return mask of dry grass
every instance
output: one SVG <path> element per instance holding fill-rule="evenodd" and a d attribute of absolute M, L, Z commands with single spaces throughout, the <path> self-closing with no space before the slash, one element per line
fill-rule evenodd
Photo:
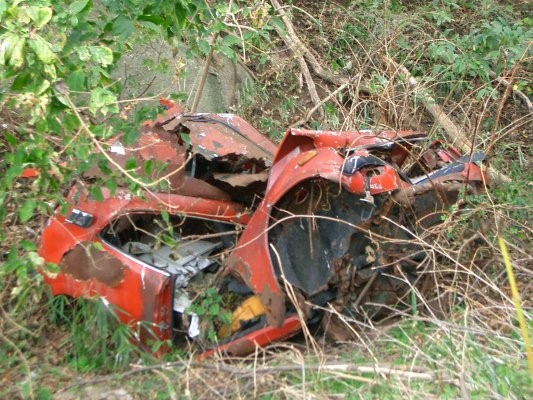
<path fill-rule="evenodd" d="M 502 88 L 497 86 L 501 96 L 477 99 L 476 94 L 489 84 L 472 80 L 473 87 L 456 96 L 451 95 L 436 98 L 479 150 L 491 149 L 491 162 L 514 179 L 510 184 L 494 185 L 479 195 L 464 197 L 460 209 L 451 209 L 443 223 L 418 239 L 429 255 L 424 265 L 424 272 L 434 284 L 428 294 L 413 290 L 417 305 L 383 324 L 373 324 L 338 316 L 355 334 L 350 342 L 333 342 L 320 333 L 308 332 L 290 342 L 273 344 L 245 358 L 233 359 L 217 357 L 201 362 L 195 361 L 195 355 L 172 354 L 168 363 L 145 357 L 132 357 L 130 363 L 115 370 L 80 372 L 68 360 L 75 348 L 69 324 L 51 324 L 50 305 L 37 276 L 18 277 L 14 274 L 2 274 L 0 336 L 0 397 L 9 398 L 113 398 L 190 398 L 194 399 L 231 398 L 427 398 L 529 398 L 533 396 L 532 385 L 508 280 L 496 238 L 500 233 L 507 241 L 525 316 L 531 333 L 533 316 L 532 195 L 532 148 L 529 142 L 533 120 L 519 100 L 507 99 L 498 122 L 493 118 L 502 103 Z M 436 38 L 428 33 L 435 28 L 418 14 L 404 14 L 404 20 L 389 19 L 388 36 L 367 21 L 377 16 L 352 13 L 337 8 L 294 2 L 323 23 L 320 28 L 303 14 L 296 28 L 305 30 L 302 37 L 315 38 L 306 44 L 326 60 L 328 43 L 350 43 L 346 51 L 353 65 L 343 72 L 361 71 L 366 86 L 376 84 L 375 92 L 363 93 L 357 80 L 327 102 L 324 120 L 310 121 L 324 128 L 346 129 L 365 127 L 414 128 L 429 131 L 435 139 L 444 135 L 395 71 L 390 70 L 379 61 L 381 55 L 394 54 L 398 38 L 428 37 L 415 43 L 402 62 L 409 68 L 429 68 L 423 49 Z M 256 126 L 276 129 L 302 119 L 312 106 L 304 88 L 281 93 L 273 82 L 259 82 L 261 86 L 279 91 L 252 93 L 257 103 L 242 108 Z M 2 228 L 8 233 L 2 247 L 5 260 L 11 244 L 28 237 L 34 241 L 43 221 L 23 226 L 14 219 Z M 285 76 L 274 63 L 257 72 L 260 77 L 274 77 L 280 82 L 297 83 L 296 67 L 285 68 Z M 422 82 L 424 89 L 432 94 L 443 84 L 438 75 Z M 324 99 L 338 87 L 317 79 L 318 92 Z M 369 32 L 365 42 L 346 29 L 347 22 Z M 531 83 L 530 59 L 525 58 L 519 73 Z M 288 98 L 297 99 L 295 105 L 286 103 Z M 23 285 L 25 293 L 12 293 Z M 414 23 L 412 29 L 404 29 L 407 23 Z"/>

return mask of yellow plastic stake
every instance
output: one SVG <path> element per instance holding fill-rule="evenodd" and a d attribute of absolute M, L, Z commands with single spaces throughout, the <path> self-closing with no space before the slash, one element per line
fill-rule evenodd
<path fill-rule="evenodd" d="M 533 355 L 527 327 L 521 303 L 520 297 L 516 283 L 513 270 L 505 241 L 501 236 L 498 236 L 499 245 L 502 253 L 505 266 L 507 271 L 509 283 L 511 288 L 512 296 L 515 309 L 525 345 L 526 352 L 531 376 L 533 380 Z"/>

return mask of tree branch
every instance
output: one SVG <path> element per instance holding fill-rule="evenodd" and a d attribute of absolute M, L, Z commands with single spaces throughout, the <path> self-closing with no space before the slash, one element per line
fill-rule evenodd
<path fill-rule="evenodd" d="M 341 85 L 349 82 L 350 78 L 345 76 L 335 75 L 323 68 L 321 64 L 314 55 L 303 43 L 299 38 L 292 24 L 285 11 L 281 6 L 278 0 L 270 0 L 271 4 L 282 20 L 287 29 L 286 36 L 282 33 L 278 32 L 285 42 L 295 54 L 301 53 L 316 75 L 326 81 L 337 85 Z"/>
<path fill-rule="evenodd" d="M 407 83 L 412 90 L 420 99 L 426 110 L 431 114 L 435 121 L 446 133 L 452 145 L 458 147 L 464 153 L 470 153 L 472 149 L 472 142 L 466 138 L 462 131 L 451 119 L 430 95 L 424 92 L 417 81 L 407 69 L 406 67 L 397 63 L 389 57 L 385 55 L 383 57 L 386 62 L 393 67 L 395 71 L 403 74 L 407 79 Z M 489 166 L 488 173 L 490 178 L 496 181 L 505 182 L 511 182 L 511 178 Z"/>

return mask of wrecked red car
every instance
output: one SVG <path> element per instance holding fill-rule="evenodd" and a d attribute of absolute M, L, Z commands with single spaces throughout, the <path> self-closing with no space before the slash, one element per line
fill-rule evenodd
<path fill-rule="evenodd" d="M 193 344 L 206 356 L 216 351 L 237 355 L 250 353 L 254 348 L 295 335 L 306 324 L 320 324 L 336 338 L 343 338 L 351 331 L 339 316 L 360 320 L 380 320 L 396 309 L 412 307 L 412 294 L 418 295 L 426 280 L 430 244 L 425 240 L 460 193 L 479 190 L 488 180 L 477 164 L 484 158 L 479 154 L 464 156 L 436 141 L 420 152 L 427 138 L 422 132 L 318 131 L 290 128 L 278 147 L 243 120 L 230 114 L 188 114 L 166 101 L 167 111 L 156 120 L 144 123 L 135 146 L 123 146 L 119 137 L 109 143 L 105 156 L 113 169 L 122 170 L 129 159 L 136 159 L 137 165 L 156 164 L 156 168 L 138 168 L 136 176 L 149 182 L 139 196 L 120 186 L 114 194 L 102 187 L 103 201 L 96 201 L 89 194 L 90 181 L 102 173 L 97 167 L 87 172 L 66 196 L 71 209 L 64 215 L 58 210 L 44 230 L 38 252 L 46 261 L 59 265 L 57 273 L 43 273 L 54 295 L 62 294 L 74 297 L 101 297 L 125 323 L 133 327 L 141 344 L 156 340 L 169 340 L 178 345 Z M 151 183 L 166 181 L 165 191 Z"/>

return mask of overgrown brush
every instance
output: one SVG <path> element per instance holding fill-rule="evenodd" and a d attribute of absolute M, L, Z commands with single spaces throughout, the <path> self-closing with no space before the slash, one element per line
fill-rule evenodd
<path fill-rule="evenodd" d="M 532 216 L 531 111 L 521 94 L 532 97 L 531 19 L 525 2 L 502 2 L 451 0 L 437 2 L 355 1 L 342 8 L 328 1 L 323 4 L 298 1 L 286 7 L 300 37 L 329 73 L 350 78 L 347 86 L 323 103 L 308 119 L 306 113 L 315 106 L 294 56 L 275 31 L 284 25 L 268 1 L 255 1 L 253 5 L 235 1 L 230 11 L 222 1 L 209 21 L 209 6 L 192 13 L 191 2 L 180 2 L 177 15 L 186 15 L 182 27 L 195 55 L 209 54 L 209 35 L 221 32 L 234 39 L 216 36 L 216 48 L 234 58 L 245 48 L 247 63 L 258 78 L 252 90 L 244 95 L 237 111 L 276 138 L 290 125 L 307 118 L 303 125 L 320 129 L 405 128 L 428 130 L 432 138 L 447 140 L 446 133 L 422 105 L 421 95 L 430 95 L 463 131 L 475 150 L 488 150 L 490 164 L 512 178 L 508 183 L 493 182 L 483 194 L 464 196 L 458 208 L 452 208 L 425 244 L 431 255 L 424 271 L 435 288 L 428 296 L 412 291 L 412 309 L 387 324 L 370 326 L 344 317 L 357 338 L 347 343 L 332 343 L 318 334 L 306 339 L 321 346 L 306 346 L 304 340 L 273 345 L 245 359 L 195 363 L 191 355 L 172 364 L 161 364 L 133 347 L 125 328 L 110 321 L 105 306 L 88 301 L 71 302 L 64 298 L 50 299 L 36 270 L 43 265 L 35 252 L 39 231 L 71 179 L 90 164 L 91 141 L 79 134 L 79 123 L 54 89 L 46 49 L 29 54 L 27 64 L 41 67 L 22 74 L 17 59 L 3 57 L 2 137 L 0 141 L 2 265 L 0 275 L 0 397 L 48 398 L 63 389 L 86 396 L 86 386 L 125 390 L 139 398 L 154 397 L 232 398 L 251 397 L 274 398 L 329 397 L 337 394 L 358 397 L 530 398 L 531 380 L 508 280 L 497 239 L 500 234 L 507 242 L 528 329 L 532 331 Z M 109 78 L 108 55 L 127 51 L 122 46 L 86 54 L 92 61 L 82 68 L 70 59 L 79 53 L 68 47 L 56 77 L 64 77 L 70 90 L 83 92 L 77 105 L 111 113 L 118 111 L 113 84 Z M 111 2 L 113 15 L 110 28 L 123 41 L 136 22 L 159 33 L 170 30 L 171 18 L 149 19 L 130 8 L 120 18 L 121 2 Z M 94 28 L 95 40 L 107 49 L 109 32 L 90 24 L 89 2 L 77 1 L 58 14 L 62 29 L 78 32 L 80 26 L 70 26 L 67 17 L 75 11 L 76 18 Z M 414 93 L 405 82 L 407 78 L 384 61 L 387 56 L 406 67 L 420 83 L 424 92 Z M 107 119 L 100 116 L 90 127 L 101 141 L 113 132 L 97 127 L 124 127 L 118 118 Z M 45 175 L 36 183 L 27 185 L 16 178 L 25 166 L 38 167 Z M 323 100 L 341 86 L 315 75 L 317 92 Z M 6 35 L 6 2 L 0 0 L 1 35 Z M 74 164 L 66 168 L 57 166 L 64 160 Z M 49 83 L 50 87 L 35 86 L 36 81 Z M 45 14 L 35 22 L 44 27 Z M 84 71 L 97 66 L 98 75 Z M 45 38 L 53 37 L 53 30 L 46 30 Z M 49 112 L 39 119 L 38 110 Z M 60 56 L 63 50 L 49 47 Z M 126 126 L 136 126 L 141 117 Z M 106 182 L 112 189 L 114 177 Z M 65 67 L 73 74 L 62 75 Z"/>

